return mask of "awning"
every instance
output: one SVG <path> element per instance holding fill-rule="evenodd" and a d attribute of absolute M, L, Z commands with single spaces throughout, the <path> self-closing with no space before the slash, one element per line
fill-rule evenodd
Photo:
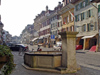
<path fill-rule="evenodd" d="M 45 37 L 46 38 L 50 36 L 50 34 L 46 34 Z"/>
<path fill-rule="evenodd" d="M 34 41 L 38 39 L 39 38 L 35 38 L 31 41 Z"/>
<path fill-rule="evenodd" d="M 45 36 L 40 36 L 39 39 L 43 39 L 44 37 Z"/>
<path fill-rule="evenodd" d="M 82 39 L 89 38 L 91 38 L 95 36 L 96 35 L 92 35 L 90 36 L 86 36 L 82 37 Z"/>

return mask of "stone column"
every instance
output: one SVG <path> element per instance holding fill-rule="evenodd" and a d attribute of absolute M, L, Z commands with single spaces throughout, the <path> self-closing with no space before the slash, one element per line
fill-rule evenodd
<path fill-rule="evenodd" d="M 76 47 L 76 34 L 78 34 L 78 32 L 63 32 L 59 33 L 61 35 L 62 41 L 62 67 L 66 68 L 69 72 L 70 71 L 77 70 L 76 55 L 76 49 L 75 51 Z"/>

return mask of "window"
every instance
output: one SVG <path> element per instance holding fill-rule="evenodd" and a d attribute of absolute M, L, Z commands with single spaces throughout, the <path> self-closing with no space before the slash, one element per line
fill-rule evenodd
<path fill-rule="evenodd" d="M 71 2 L 71 0 L 68 1 Z"/>
<path fill-rule="evenodd" d="M 87 11 L 89 12 L 89 17 L 91 17 L 91 10 Z"/>
<path fill-rule="evenodd" d="M 51 23 L 51 27 L 52 29 L 52 25 Z"/>
<path fill-rule="evenodd" d="M 77 22 L 77 14 L 75 17 L 75 22 Z"/>
<path fill-rule="evenodd" d="M 63 22 L 63 24 L 66 24 L 66 17 L 64 17 Z"/>
<path fill-rule="evenodd" d="M 73 21 L 73 16 L 71 14 L 71 21 Z"/>
<path fill-rule="evenodd" d="M 87 31 L 90 31 L 90 24 L 91 23 L 87 24 Z"/>
<path fill-rule="evenodd" d="M 82 7 L 85 7 L 86 3 L 84 2 L 86 1 L 82 2 Z"/>
<path fill-rule="evenodd" d="M 80 4 L 78 4 L 78 11 L 80 8 Z"/>
<path fill-rule="evenodd" d="M 68 31 L 68 27 L 67 26 L 66 31 Z"/>
<path fill-rule="evenodd" d="M 88 18 L 92 16 L 92 13 L 91 15 L 92 11 L 90 10 L 87 11 L 87 16 Z"/>
<path fill-rule="evenodd" d="M 77 15 L 77 21 L 80 21 L 80 17 L 79 19 L 80 15 Z"/>
<path fill-rule="evenodd" d="M 78 27 L 76 27 L 76 31 L 79 32 L 80 32 L 80 28 Z"/>
<path fill-rule="evenodd" d="M 74 31 L 74 26 L 72 26 L 72 31 Z"/>
<path fill-rule="evenodd" d="M 84 11 L 82 14 L 81 12 L 81 21 L 84 20 L 85 16 L 85 15 Z"/>
<path fill-rule="evenodd" d="M 79 5 L 78 3 L 75 7 L 75 10 L 78 11 L 78 7 Z"/>
<path fill-rule="evenodd" d="M 90 24 L 90 30 L 93 30 L 94 29 L 94 25 Z"/>
<path fill-rule="evenodd" d="M 97 29 L 98 25 L 97 27 L 97 22 L 95 22 L 95 30 L 97 30 Z"/>
<path fill-rule="evenodd" d="M 67 23 L 69 23 L 69 14 L 67 17 Z"/>
<path fill-rule="evenodd" d="M 86 6 L 89 5 L 89 0 L 85 0 Z"/>
<path fill-rule="evenodd" d="M 82 8 L 82 1 L 80 4 L 80 8 Z"/>
<path fill-rule="evenodd" d="M 58 28 L 60 26 L 58 21 Z"/>
<path fill-rule="evenodd" d="M 86 24 L 84 24 L 83 26 L 83 30 L 85 33 L 86 29 Z"/>
<path fill-rule="evenodd" d="M 75 18 L 76 23 L 78 21 L 80 21 L 80 15 L 76 15 Z"/>

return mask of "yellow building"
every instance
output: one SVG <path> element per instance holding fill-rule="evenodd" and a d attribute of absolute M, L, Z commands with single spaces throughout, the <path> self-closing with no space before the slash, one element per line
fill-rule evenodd
<path fill-rule="evenodd" d="M 62 24 L 63 22 L 62 27 L 62 31 L 74 31 L 74 6 L 70 3 L 68 4 L 62 8 L 60 12 L 62 19 Z"/>

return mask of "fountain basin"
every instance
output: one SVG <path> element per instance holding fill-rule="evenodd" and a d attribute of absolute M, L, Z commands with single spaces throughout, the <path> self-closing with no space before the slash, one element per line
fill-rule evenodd
<path fill-rule="evenodd" d="M 54 68 L 62 66 L 61 65 L 61 58 L 62 54 L 36 54 L 27 52 L 26 54 L 25 52 L 24 59 L 24 64 L 32 68 Z"/>

